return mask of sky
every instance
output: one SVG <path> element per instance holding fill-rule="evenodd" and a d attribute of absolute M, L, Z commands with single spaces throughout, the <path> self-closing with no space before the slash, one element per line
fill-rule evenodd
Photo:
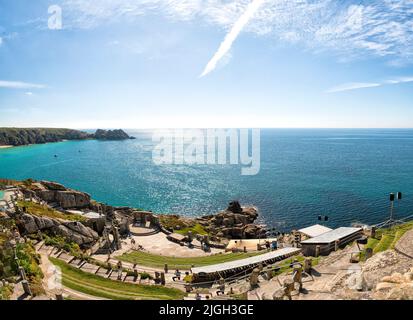
<path fill-rule="evenodd" d="M 0 0 L 0 126 L 12 127 L 126 128 L 271 128 L 413 128 L 413 0 L 116 0 Z"/>

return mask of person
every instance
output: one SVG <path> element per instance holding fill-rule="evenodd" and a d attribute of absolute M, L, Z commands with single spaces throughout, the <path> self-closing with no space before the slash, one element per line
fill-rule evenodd
<path fill-rule="evenodd" d="M 196 292 L 196 300 L 202 300 L 202 298 L 200 294 L 198 293 L 200 292 Z"/>
<path fill-rule="evenodd" d="M 218 296 L 221 294 L 225 294 L 225 281 L 222 277 L 219 281 L 219 284 L 218 289 L 219 289 L 216 293 L 217 297 Z"/>
<path fill-rule="evenodd" d="M 219 289 L 216 293 L 217 296 L 225 294 L 225 285 L 221 285 L 218 287 Z"/>
<path fill-rule="evenodd" d="M 270 248 L 270 242 L 268 241 L 266 241 L 265 244 L 267 250 L 271 249 Z"/>
<path fill-rule="evenodd" d="M 178 269 L 175 271 L 175 275 L 172 279 L 173 281 L 180 280 L 181 280 L 181 273 Z"/>

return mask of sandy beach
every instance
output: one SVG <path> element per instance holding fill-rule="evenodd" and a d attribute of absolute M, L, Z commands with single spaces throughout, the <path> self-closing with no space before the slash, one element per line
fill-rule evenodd
<path fill-rule="evenodd" d="M 12 148 L 14 146 L 6 145 L 0 145 L 0 149 Z"/>

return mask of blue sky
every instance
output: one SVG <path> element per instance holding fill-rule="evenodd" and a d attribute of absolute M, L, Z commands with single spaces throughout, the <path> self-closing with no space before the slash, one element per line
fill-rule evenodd
<path fill-rule="evenodd" d="M 413 2 L 409 0 L 354 1 L 310 0 L 93 0 L 14 0 L 0 0 L 0 126 L 37 126 L 87 128 L 105 127 L 140 128 L 179 127 L 413 127 Z M 59 5 L 62 10 L 62 30 L 48 29 L 50 5 Z"/>

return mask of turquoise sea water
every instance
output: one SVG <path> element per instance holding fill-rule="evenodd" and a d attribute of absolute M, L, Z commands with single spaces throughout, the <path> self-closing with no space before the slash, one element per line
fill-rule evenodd
<path fill-rule="evenodd" d="M 4 197 L 4 192 L 2 191 L 0 191 L 0 199 L 1 201 Z"/>
<path fill-rule="evenodd" d="M 240 166 L 196 165 L 191 166 L 179 165 L 155 166 L 152 161 L 153 142 L 151 131 L 128 131 L 138 139 L 125 141 L 73 141 L 0 150 L 0 178 L 23 179 L 29 178 L 53 180 L 89 193 L 96 199 L 110 204 L 132 206 L 163 213 L 178 213 L 192 216 L 213 213 L 224 208 L 231 199 L 238 199 L 244 204 L 252 204 L 260 209 L 262 222 L 283 230 L 305 226 L 317 222 L 317 215 L 330 215 L 329 226 L 348 225 L 353 222 L 372 223 L 382 221 L 388 214 L 388 192 L 404 191 L 404 198 L 395 215 L 406 216 L 413 213 L 413 130 L 261 130 L 261 172 L 255 176 L 240 176 Z"/>

